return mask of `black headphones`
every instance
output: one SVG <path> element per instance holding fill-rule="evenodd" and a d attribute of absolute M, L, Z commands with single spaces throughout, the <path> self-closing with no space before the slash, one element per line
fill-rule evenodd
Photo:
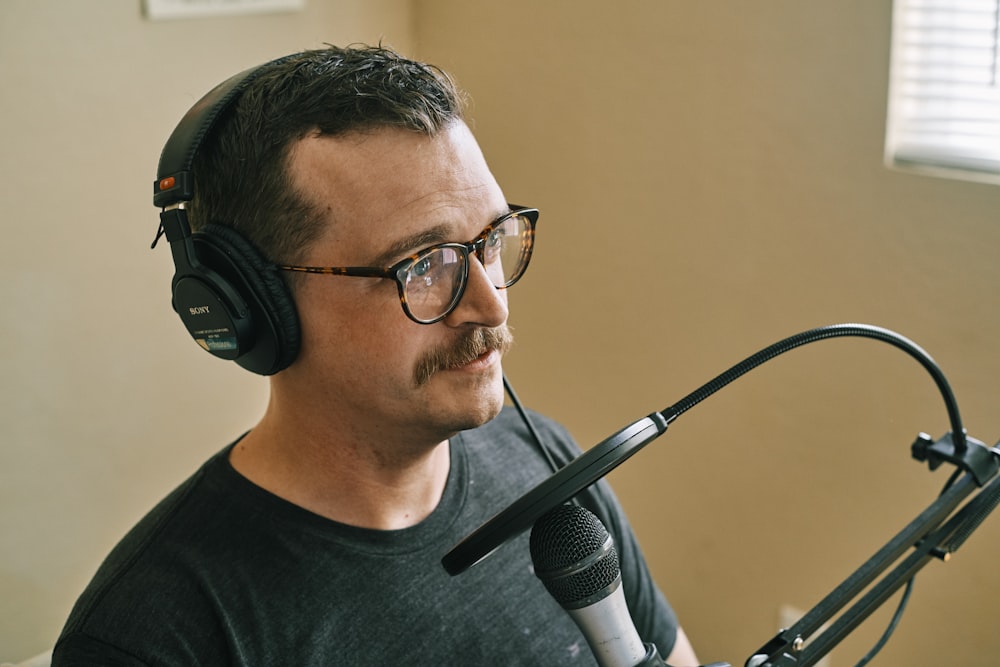
<path fill-rule="evenodd" d="M 287 56 L 235 75 L 212 89 L 187 112 L 169 138 L 161 153 L 154 189 L 154 205 L 161 209 L 159 229 L 153 247 L 162 235 L 169 241 L 175 268 L 172 284 L 172 304 L 190 334 L 201 347 L 217 357 L 234 361 L 244 368 L 258 374 L 271 375 L 287 367 L 297 356 L 301 338 L 299 321 L 292 295 L 278 269 L 247 239 L 231 227 L 211 223 L 197 233 L 191 233 L 185 207 L 194 197 L 194 177 L 191 169 L 197 152 L 219 118 L 241 95 L 265 68 L 296 56 Z"/>

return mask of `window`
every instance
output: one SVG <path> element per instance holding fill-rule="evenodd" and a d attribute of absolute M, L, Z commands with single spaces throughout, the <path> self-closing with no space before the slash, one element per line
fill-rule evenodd
<path fill-rule="evenodd" d="M 886 161 L 892 166 L 930 170 L 941 175 L 990 180 L 1000 183 L 1000 26 L 1000 0 L 894 0 L 893 28 L 886 144 Z"/>

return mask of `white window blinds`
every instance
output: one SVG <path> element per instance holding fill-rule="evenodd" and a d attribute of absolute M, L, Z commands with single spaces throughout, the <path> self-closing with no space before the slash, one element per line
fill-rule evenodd
<path fill-rule="evenodd" d="M 923 166 L 983 174 L 1000 174 L 1000 9 L 1000 0 L 894 0 L 892 48 L 886 146 L 886 161 L 897 166 Z"/>

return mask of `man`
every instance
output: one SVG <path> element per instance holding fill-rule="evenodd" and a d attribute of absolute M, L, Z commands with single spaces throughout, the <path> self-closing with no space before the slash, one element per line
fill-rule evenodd
<path fill-rule="evenodd" d="M 595 664 L 578 629 L 532 574 L 525 536 L 460 576 L 448 577 L 439 560 L 455 543 L 551 472 L 521 420 L 503 407 L 501 357 L 510 345 L 507 292 L 530 260 L 536 211 L 509 206 L 462 117 L 458 94 L 445 74 L 381 48 L 328 49 L 283 58 L 261 69 L 211 130 L 193 166 L 198 191 L 190 207 L 193 228 L 220 224 L 248 239 L 266 259 L 264 269 L 285 275 L 296 314 L 297 351 L 284 367 L 270 375 L 271 399 L 257 426 L 213 458 L 139 523 L 109 556 L 73 610 L 54 652 L 54 665 L 357 665 L 361 664 L 512 665 Z M 621 554 L 625 591 L 641 636 L 677 666 L 697 662 L 667 603 L 652 581 L 629 527 L 609 488 L 602 482 L 581 496 L 607 524 Z M 580 453 L 562 428 L 536 415 L 544 444 L 561 465 Z"/>

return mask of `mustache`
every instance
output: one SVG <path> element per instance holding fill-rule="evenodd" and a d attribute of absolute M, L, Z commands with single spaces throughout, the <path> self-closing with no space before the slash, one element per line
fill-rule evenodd
<path fill-rule="evenodd" d="M 491 351 L 498 351 L 503 355 L 513 346 L 513 336 L 506 324 L 495 328 L 480 328 L 469 331 L 451 345 L 434 350 L 423 356 L 416 365 L 414 376 L 417 386 L 427 383 L 436 372 L 466 364 Z"/>

